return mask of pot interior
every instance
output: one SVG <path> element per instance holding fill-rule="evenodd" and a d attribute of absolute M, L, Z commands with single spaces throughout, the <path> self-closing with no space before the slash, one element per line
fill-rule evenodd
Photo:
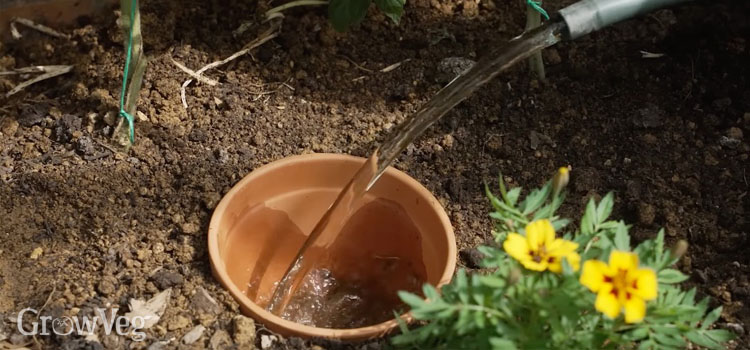
<path fill-rule="evenodd" d="M 393 318 L 393 311 L 403 311 L 396 292 L 405 289 L 419 294 L 423 283 L 442 284 L 447 270 L 453 271 L 455 245 L 452 231 L 445 215 L 434 197 L 415 181 L 402 173 L 391 169 L 387 171 L 354 210 L 352 216 L 318 265 L 322 269 L 310 274 L 312 280 L 335 276 L 332 297 L 325 299 L 327 305 L 307 304 L 302 300 L 298 305 L 319 310 L 299 316 L 297 321 L 323 328 L 355 328 L 373 325 Z M 311 230 L 365 159 L 345 156 L 321 157 L 304 157 L 300 160 L 264 167 L 242 180 L 218 207 L 225 210 L 218 224 L 218 248 L 221 262 L 232 284 L 246 297 L 261 308 L 267 306 L 276 283 L 281 279 Z"/>

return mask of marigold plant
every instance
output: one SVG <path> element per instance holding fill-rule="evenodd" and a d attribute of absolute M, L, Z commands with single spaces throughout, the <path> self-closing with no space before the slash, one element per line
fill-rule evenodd
<path fill-rule="evenodd" d="M 722 349 L 733 337 L 731 332 L 712 327 L 721 314 L 721 306 L 708 312 L 709 300 L 705 298 L 696 303 L 696 289 L 683 290 L 677 285 L 688 277 L 672 267 L 684 252 L 684 241 L 671 251 L 665 249 L 663 229 L 653 238 L 632 247 L 627 225 L 622 221 L 609 220 L 615 197 L 610 193 L 597 202 L 590 200 L 581 219 L 574 229 L 570 221 L 555 215 L 565 196 L 564 188 L 568 182 L 568 168 L 561 168 L 547 184 L 532 191 L 521 201 L 521 188 L 506 189 L 501 177 L 498 198 L 486 187 L 487 195 L 494 209 L 490 215 L 496 222 L 494 233 L 496 245 L 479 248 L 485 257 L 482 272 L 469 275 L 460 269 L 451 283 L 440 290 L 426 284 L 422 296 L 401 291 L 400 298 L 411 307 L 412 316 L 422 322 L 412 329 L 401 323 L 402 334 L 393 338 L 393 343 L 399 347 L 425 349 L 672 349 L 699 348 Z"/>
<path fill-rule="evenodd" d="M 647 301 L 656 299 L 658 290 L 656 273 L 652 270 L 647 268 L 639 268 L 638 254 L 614 250 L 609 255 L 609 265 L 595 259 L 586 261 L 580 280 L 582 284 L 597 295 L 594 308 L 611 318 L 616 318 L 624 308 L 626 323 L 637 323 L 642 321 L 645 316 Z"/>
<path fill-rule="evenodd" d="M 527 225 L 525 229 L 526 233 L 525 237 L 515 232 L 509 233 L 503 245 L 504 250 L 512 257 L 522 264 L 526 269 L 537 271 L 549 270 L 558 273 L 562 272 L 562 262 L 565 258 L 574 270 L 578 270 L 580 262 L 580 257 L 576 252 L 578 244 L 573 242 L 555 237 L 555 232 L 551 223 L 547 219 L 533 221 Z"/>

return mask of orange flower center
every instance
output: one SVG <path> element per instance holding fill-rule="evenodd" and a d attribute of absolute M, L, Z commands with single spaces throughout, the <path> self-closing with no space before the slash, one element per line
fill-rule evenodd
<path fill-rule="evenodd" d="M 628 291 L 628 282 L 627 284 L 628 276 L 628 270 L 618 269 L 617 273 L 613 276 L 604 276 L 604 283 L 612 284 L 613 286 L 611 293 L 620 300 L 624 299 L 629 301 L 633 295 Z M 630 287 L 633 289 L 637 289 L 637 280 L 633 280 Z"/>
<path fill-rule="evenodd" d="M 552 257 L 547 258 L 547 254 L 545 245 L 541 244 L 538 248 L 537 250 L 532 250 L 530 255 L 531 255 L 532 260 L 537 263 L 539 263 L 546 259 L 548 263 L 552 263 L 555 259 Z"/>

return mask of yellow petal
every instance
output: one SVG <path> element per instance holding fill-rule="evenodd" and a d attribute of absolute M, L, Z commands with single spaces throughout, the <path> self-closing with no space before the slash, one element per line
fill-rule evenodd
<path fill-rule="evenodd" d="M 611 285 L 605 287 L 600 290 L 597 296 L 595 303 L 595 307 L 597 311 L 601 312 L 610 318 L 615 318 L 620 314 L 621 306 L 615 295 L 611 293 Z"/>
<path fill-rule="evenodd" d="M 650 269 L 638 269 L 630 273 L 628 277 L 629 280 L 628 291 L 645 300 L 652 300 L 657 297 L 658 287 L 656 273 Z"/>
<path fill-rule="evenodd" d="M 557 257 L 550 257 L 547 259 L 548 263 L 548 269 L 553 272 L 556 273 L 560 273 L 562 270 L 562 263 L 561 258 Z"/>
<path fill-rule="evenodd" d="M 527 240 L 524 237 L 517 233 L 509 233 L 506 239 L 503 244 L 503 247 L 507 254 L 508 254 L 515 259 L 521 262 L 532 259 L 531 258 Z"/>
<path fill-rule="evenodd" d="M 609 264 L 611 269 L 615 271 L 621 270 L 628 271 L 636 269 L 638 266 L 638 258 L 637 254 L 623 251 L 613 250 L 610 255 L 609 260 Z"/>
<path fill-rule="evenodd" d="M 562 239 L 554 239 L 553 243 L 548 248 L 547 255 L 554 259 L 550 263 L 550 270 L 554 272 L 560 272 L 562 269 L 562 261 L 564 258 L 568 258 L 568 262 L 575 272 L 578 270 L 580 263 L 580 256 L 575 251 L 579 244 Z"/>
<path fill-rule="evenodd" d="M 543 219 L 545 220 L 540 220 L 541 224 L 540 224 L 542 231 L 542 236 L 544 239 L 544 244 L 548 246 L 552 244 L 555 239 L 555 232 L 554 228 L 549 220 Z"/>
<path fill-rule="evenodd" d="M 565 240 L 558 238 L 553 238 L 553 239 L 550 243 L 545 245 L 545 250 L 549 253 L 553 253 L 553 252 L 561 250 L 562 247 L 565 241 Z"/>
<path fill-rule="evenodd" d="M 563 260 L 567 260 L 573 271 L 578 271 L 580 264 L 580 257 L 577 253 L 573 252 L 561 257 L 551 256 L 547 259 L 549 267 L 548 266 L 549 270 L 553 272 L 558 273 L 562 272 L 562 268 Z"/>
<path fill-rule="evenodd" d="M 565 256 L 573 252 L 578 248 L 578 244 L 571 241 L 566 240 L 562 239 L 554 239 L 552 243 L 547 247 L 547 251 L 548 255 L 559 257 Z"/>
<path fill-rule="evenodd" d="M 574 271 L 578 271 L 580 266 L 580 262 L 581 258 L 579 254 L 573 252 L 565 256 L 565 258 L 568 262 L 568 263 Z"/>
<path fill-rule="evenodd" d="M 645 316 L 646 310 L 646 304 L 644 300 L 633 295 L 629 300 L 626 301 L 624 305 L 625 311 L 625 323 L 637 323 L 642 321 Z"/>
<path fill-rule="evenodd" d="M 541 245 L 550 246 L 554 240 L 555 234 L 554 228 L 548 220 L 544 219 L 531 222 L 531 223 L 526 226 L 526 236 L 529 243 L 529 247 L 533 250 L 537 250 Z"/>
<path fill-rule="evenodd" d="M 584 264 L 582 273 L 580 279 L 580 283 L 591 290 L 593 292 L 599 292 L 605 284 L 610 284 L 610 290 L 611 288 L 611 282 L 604 281 L 608 274 L 608 266 L 603 262 L 596 260 L 587 260 Z"/>
<path fill-rule="evenodd" d="M 529 259 L 521 261 L 522 265 L 527 269 L 535 271 L 543 271 L 547 269 L 549 264 L 545 261 L 540 262 L 536 262 L 531 259 Z"/>

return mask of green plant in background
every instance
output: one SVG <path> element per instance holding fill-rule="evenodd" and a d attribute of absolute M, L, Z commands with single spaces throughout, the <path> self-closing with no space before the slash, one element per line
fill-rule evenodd
<path fill-rule="evenodd" d="M 322 0 L 296 0 L 276 7 L 269 10 L 265 13 L 268 19 L 281 16 L 283 11 L 292 7 L 303 6 L 328 5 L 328 14 L 331 25 L 338 31 L 342 32 L 347 30 L 352 26 L 361 22 L 366 15 L 369 8 L 373 1 L 378 8 L 395 23 L 399 23 L 406 0 L 332 0 L 328 1 Z"/>
<path fill-rule="evenodd" d="M 498 199 L 487 187 L 486 191 L 494 210 L 490 215 L 497 223 L 493 235 L 500 247 L 479 247 L 485 258 L 482 265 L 492 272 L 469 275 L 461 269 L 450 284 L 443 287 L 441 292 L 429 285 L 423 287 L 424 298 L 407 292 L 398 293 L 402 300 L 411 307 L 413 317 L 425 322 L 424 326 L 411 330 L 402 322 L 402 334 L 393 338 L 393 343 L 402 348 L 439 349 L 683 349 L 691 343 L 696 347 L 719 349 L 734 336 L 726 330 L 711 328 L 722 312 L 720 307 L 708 312 L 708 298 L 696 303 L 696 290 L 683 291 L 677 284 L 688 277 L 672 267 L 687 248 L 686 242 L 680 242 L 670 251 L 665 249 L 663 229 L 656 237 L 632 248 L 628 231 L 630 226 L 621 221 L 608 220 L 613 208 L 614 196 L 610 193 L 597 203 L 592 199 L 588 203 L 578 229 L 566 229 L 570 221 L 555 214 L 563 201 L 569 170 L 562 167 L 554 178 L 522 199 L 521 188 L 506 189 L 501 176 Z"/>
<path fill-rule="evenodd" d="M 280 17 L 283 17 L 283 11 L 294 7 L 303 6 L 312 6 L 327 5 L 329 1 L 325 0 L 296 0 L 275 7 L 265 12 L 265 16 L 269 19 Z"/>
<path fill-rule="evenodd" d="M 549 16 L 546 11 L 542 7 L 542 0 L 526 0 L 527 20 L 525 29 L 527 32 L 533 30 L 541 25 L 541 18 L 542 16 L 549 21 Z M 530 71 L 536 75 L 539 80 L 546 80 L 546 74 L 541 51 L 540 51 L 533 54 L 529 59 L 529 65 Z"/>
<path fill-rule="evenodd" d="M 121 0 L 121 14 L 119 23 L 125 34 L 126 62 L 123 75 L 123 80 L 120 101 L 120 106 L 119 115 L 122 119 L 116 128 L 113 137 L 117 142 L 123 145 L 132 145 L 134 141 L 134 117 L 136 114 L 138 97 L 147 65 L 147 58 L 143 51 L 143 44 L 141 30 L 140 13 L 137 0 Z M 127 122 L 128 129 L 123 128 L 124 122 Z"/>
<path fill-rule="evenodd" d="M 378 8 L 395 23 L 399 23 L 406 0 L 331 0 L 328 9 L 329 19 L 333 27 L 339 31 L 345 31 L 351 26 L 360 23 L 364 18 L 371 3 L 374 1 Z"/>

